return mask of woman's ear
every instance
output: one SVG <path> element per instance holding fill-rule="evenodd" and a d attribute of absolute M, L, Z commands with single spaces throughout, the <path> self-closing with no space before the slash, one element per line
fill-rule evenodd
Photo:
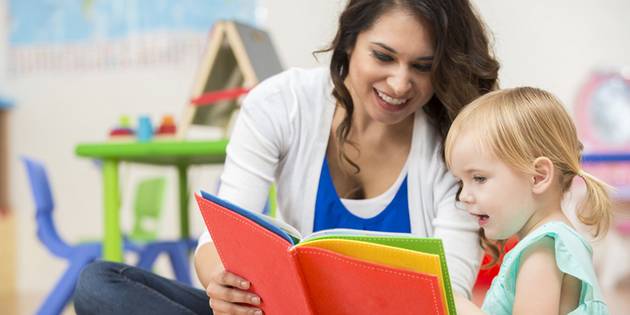
<path fill-rule="evenodd" d="M 545 157 L 537 157 L 533 164 L 535 172 L 532 179 L 532 189 L 533 193 L 538 194 L 545 192 L 554 181 L 555 175 L 555 169 L 553 163 L 549 158 Z"/>

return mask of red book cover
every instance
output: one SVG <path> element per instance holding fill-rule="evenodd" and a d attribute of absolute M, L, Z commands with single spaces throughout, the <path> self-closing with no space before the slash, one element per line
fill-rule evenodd
<path fill-rule="evenodd" d="M 221 259 L 226 270 L 243 277 L 251 282 L 250 291 L 255 293 L 261 297 L 262 302 L 260 306 L 266 315 L 281 314 L 313 314 L 306 298 L 301 278 L 293 257 L 287 252 L 291 244 L 279 236 L 244 217 L 198 195 L 195 195 L 205 222 Z"/>
<path fill-rule="evenodd" d="M 204 192 L 204 196 L 195 195 L 204 220 L 226 270 L 248 279 L 252 284 L 250 291 L 260 296 L 262 300 L 261 308 L 267 315 L 302 314 L 342 315 L 359 314 L 390 314 L 394 315 L 417 314 L 446 314 L 437 276 L 400 269 L 364 261 L 321 248 L 305 245 L 294 245 L 288 236 L 280 234 L 266 222 L 262 222 L 250 213 Z"/>

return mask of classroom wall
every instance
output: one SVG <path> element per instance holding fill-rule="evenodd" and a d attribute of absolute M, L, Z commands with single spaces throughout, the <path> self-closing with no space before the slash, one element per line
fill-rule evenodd
<path fill-rule="evenodd" d="M 45 251 L 35 237 L 32 202 L 24 171 L 17 157 L 26 154 L 42 159 L 48 166 L 58 207 L 55 219 L 63 238 L 73 241 L 98 237 L 102 232 L 102 197 L 99 171 L 91 161 L 77 158 L 73 153 L 75 144 L 82 141 L 96 141 L 105 139 L 107 131 L 123 113 L 132 116 L 148 113 L 156 120 L 161 114 L 172 113 L 179 119 L 193 82 L 198 60 L 191 60 L 178 66 L 156 66 L 124 70 L 7 77 L 3 70 L 0 74 L 1 89 L 16 100 L 16 107 L 10 114 L 10 167 L 11 197 L 17 224 L 17 286 L 22 291 L 46 292 L 66 265 Z M 591 70 L 603 67 L 630 66 L 630 29 L 627 18 L 630 14 L 630 2 L 626 0 L 578 1 L 561 0 L 551 1 L 538 0 L 522 1 L 476 0 L 476 4 L 494 35 L 497 55 L 502 64 L 501 81 L 504 87 L 528 84 L 552 90 L 570 107 L 579 88 Z M 285 66 L 313 67 L 318 65 L 311 55 L 312 51 L 325 46 L 332 37 L 336 26 L 337 15 L 345 1 L 277 0 L 262 0 L 264 23 L 270 32 Z M 174 191 L 175 173 L 171 170 L 126 165 L 120 169 L 125 191 L 134 186 L 134 181 L 147 174 L 165 174 L 171 178 L 169 190 Z M 213 189 L 221 167 L 206 167 L 191 170 L 192 189 Z M 6 39 L 7 16 L 1 13 L 0 30 L 0 70 L 6 69 Z M 178 226 L 174 211 L 166 211 L 165 236 L 176 235 Z M 193 232 L 202 231 L 197 211 L 192 208 Z M 176 206 L 174 195 L 168 195 L 166 210 L 173 210 Z M 3 10 L 7 0 L 2 0 Z"/>
<path fill-rule="evenodd" d="M 565 104 L 570 107 L 574 104 L 579 87 L 585 82 L 589 73 L 594 70 L 611 69 L 630 66 L 630 23 L 628 19 L 630 12 L 630 0 L 579 1 L 562 0 L 548 1 L 541 0 L 527 1 L 475 0 L 476 4 L 494 35 L 496 43 L 496 53 L 502 65 L 500 76 L 503 87 L 522 85 L 533 85 L 547 89 L 558 95 Z"/>

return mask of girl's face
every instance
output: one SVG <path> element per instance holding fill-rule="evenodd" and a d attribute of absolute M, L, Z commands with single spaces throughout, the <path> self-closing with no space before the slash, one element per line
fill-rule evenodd
<path fill-rule="evenodd" d="M 434 53 L 434 48 L 432 36 L 427 25 L 402 9 L 396 9 L 386 13 L 376 20 L 373 26 L 358 35 L 354 48 L 350 51 L 349 72 L 345 82 L 351 94 L 357 114 L 366 115 L 373 120 L 389 125 L 399 123 L 409 117 L 428 102 L 433 94 L 433 87 L 430 78 L 430 74 Z"/>
<path fill-rule="evenodd" d="M 462 188 L 459 196 L 459 200 L 470 214 L 475 216 L 488 239 L 499 240 L 507 239 L 513 235 L 521 237 L 530 229 L 532 218 L 536 208 L 532 189 L 533 177 L 510 167 L 486 150 L 478 148 L 477 142 L 470 131 L 463 132 L 455 141 L 451 155 L 451 171 L 461 182 Z"/>

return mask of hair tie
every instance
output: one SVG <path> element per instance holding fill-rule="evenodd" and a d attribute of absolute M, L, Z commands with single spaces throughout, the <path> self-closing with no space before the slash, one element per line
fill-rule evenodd
<path fill-rule="evenodd" d="M 584 178 L 588 175 L 587 174 L 584 170 L 581 169 L 580 168 L 576 174 L 578 176 Z"/>

